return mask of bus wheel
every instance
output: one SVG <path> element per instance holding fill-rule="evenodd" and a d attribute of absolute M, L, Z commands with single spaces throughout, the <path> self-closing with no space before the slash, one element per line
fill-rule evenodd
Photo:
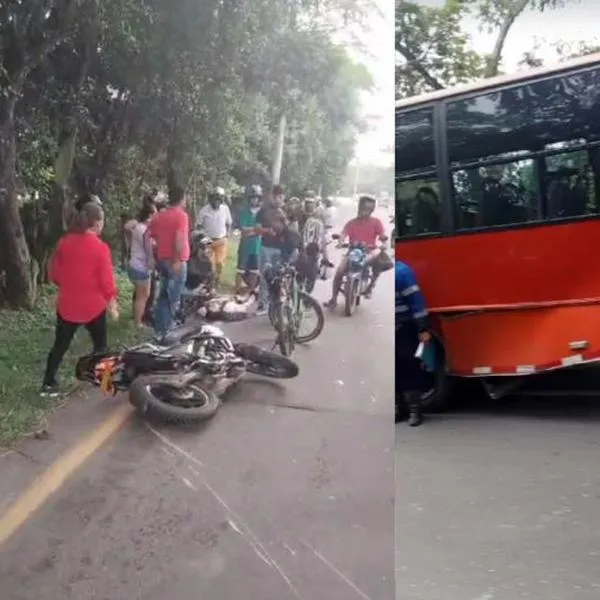
<path fill-rule="evenodd" d="M 421 396 L 422 407 L 425 412 L 443 412 L 449 408 L 452 398 L 452 393 L 454 385 L 454 378 L 449 377 L 446 371 L 446 366 L 445 353 L 443 344 L 438 338 L 434 338 L 434 342 L 436 346 L 436 363 L 434 371 L 427 375 L 430 388 Z"/>

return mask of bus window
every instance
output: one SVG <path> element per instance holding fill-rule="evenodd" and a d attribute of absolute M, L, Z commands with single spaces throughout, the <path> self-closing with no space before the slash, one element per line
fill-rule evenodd
<path fill-rule="evenodd" d="M 539 189 L 536 163 L 531 159 L 523 159 L 508 163 L 455 170 L 452 175 L 457 228 L 462 230 L 479 227 L 488 227 L 526 223 L 539 219 Z"/>
<path fill-rule="evenodd" d="M 437 180 L 433 175 L 413 180 L 396 182 L 396 236 L 401 237 L 437 233 L 441 233 L 441 212 L 439 188 Z"/>
<path fill-rule="evenodd" d="M 395 126 L 395 140 L 396 172 L 406 173 L 431 169 L 435 164 L 433 120 L 433 111 L 429 109 L 421 109 L 396 115 Z"/>
<path fill-rule="evenodd" d="M 567 150 L 563 153 L 545 157 L 546 167 L 546 198 L 548 219 L 556 219 L 598 214 L 596 182 L 593 165 L 593 158 L 597 152 L 595 149 L 581 149 L 581 141 L 577 140 L 579 148 L 574 150 L 567 151 L 570 143 L 560 144 Z"/>
<path fill-rule="evenodd" d="M 566 74 L 557 74 L 548 78 L 447 103 L 448 148 L 450 163 L 454 165 L 478 160 L 482 157 L 525 149 L 536 151 L 543 149 L 546 145 L 578 137 L 585 138 L 588 143 L 600 139 L 600 69 L 596 67 L 582 72 Z"/>

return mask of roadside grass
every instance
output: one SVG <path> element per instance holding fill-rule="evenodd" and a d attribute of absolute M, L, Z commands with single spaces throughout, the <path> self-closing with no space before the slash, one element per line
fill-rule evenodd
<path fill-rule="evenodd" d="M 48 414 L 63 404 L 65 398 L 40 398 L 39 392 L 47 355 L 53 341 L 55 322 L 55 291 L 50 285 L 41 289 L 34 311 L 0 311 L 0 446 L 8 446 L 27 435 L 43 429 L 45 420 Z M 109 326 L 109 343 L 111 347 L 118 348 L 137 342 L 148 336 L 135 328 L 131 314 L 133 287 L 125 275 L 118 272 L 120 318 L 118 322 L 111 322 Z M 79 356 L 90 351 L 91 346 L 88 333 L 81 327 L 61 366 L 59 375 L 66 393 L 77 389 L 77 383 L 74 377 L 74 365 Z"/>
<path fill-rule="evenodd" d="M 64 396 L 57 398 L 40 398 L 39 392 L 47 355 L 53 341 L 56 316 L 55 309 L 56 290 L 50 285 L 39 290 L 37 303 L 33 312 L 0 310 L 0 447 L 10 446 L 23 437 L 43 430 L 46 418 L 54 410 L 64 404 L 67 395 L 77 389 L 78 383 L 74 377 L 74 367 L 78 357 L 90 351 L 89 335 L 84 328 L 80 328 L 61 366 L 59 375 L 65 391 Z M 116 349 L 137 343 L 148 337 L 148 333 L 141 332 L 134 327 L 131 312 L 133 287 L 125 274 L 117 269 L 117 276 L 120 293 L 119 301 L 120 317 L 118 322 L 109 322 L 109 345 Z M 227 261 L 222 276 L 222 291 L 229 292 L 234 288 L 239 238 L 231 238 Z"/>

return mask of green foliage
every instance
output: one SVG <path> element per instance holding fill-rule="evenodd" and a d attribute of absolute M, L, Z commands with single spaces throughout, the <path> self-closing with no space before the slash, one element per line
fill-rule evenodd
<path fill-rule="evenodd" d="M 133 215 L 144 190 L 164 188 L 169 178 L 186 187 L 201 202 L 209 188 L 219 183 L 234 193 L 251 181 L 269 182 L 279 120 L 284 113 L 288 123 L 284 160 L 284 182 L 293 187 L 337 187 L 353 154 L 356 137 L 361 128 L 359 101 L 361 92 L 370 89 L 373 81 L 364 66 L 354 62 L 344 48 L 333 43 L 331 35 L 338 23 L 358 25 L 372 6 L 371 0 L 227 0 L 144 0 L 34 0 L 0 4 L 0 85 L 14 105 L 15 120 L 4 129 L 16 135 L 16 174 L 25 189 L 39 195 L 49 230 L 35 244 L 49 249 L 60 232 L 63 197 L 58 190 L 68 186 L 68 198 L 88 190 L 102 196 L 108 210 L 108 231 L 117 232 L 122 211 Z M 0 116 L 9 122 L 11 111 L 2 113 L 0 101 Z M 1 177 L 14 177 L 10 167 Z"/>
<path fill-rule="evenodd" d="M 396 80 L 396 94 L 398 98 L 406 97 L 498 74 L 501 70 L 502 57 L 507 38 L 515 22 L 527 10 L 543 11 L 565 7 L 579 0 L 446 0 L 442 6 L 431 7 L 415 2 L 396 0 L 396 51 L 397 57 Z M 477 52 L 472 46 L 472 41 L 464 26 L 467 19 L 475 20 L 481 29 L 494 36 L 494 43 L 488 52 Z M 595 41 L 583 40 L 575 44 L 557 44 L 556 50 L 559 58 L 563 59 L 596 51 L 598 45 Z M 541 65 L 543 61 L 537 56 L 532 36 L 532 48 L 524 54 L 521 65 L 533 67 Z"/>
<path fill-rule="evenodd" d="M 40 427 L 48 411 L 58 406 L 60 401 L 38 397 L 46 356 L 52 344 L 56 319 L 55 292 L 51 286 L 43 286 L 34 311 L 0 311 L 0 446 L 12 443 L 25 433 Z M 132 287 L 125 276 L 119 275 L 119 287 L 121 292 L 119 301 L 121 316 L 120 321 L 109 325 L 109 343 L 116 348 L 124 347 L 141 339 L 147 334 L 141 333 L 135 328 L 131 317 Z M 73 374 L 77 357 L 90 351 L 90 341 L 86 331 L 81 328 L 61 368 L 62 382 L 66 390 L 74 390 L 77 386 Z"/>

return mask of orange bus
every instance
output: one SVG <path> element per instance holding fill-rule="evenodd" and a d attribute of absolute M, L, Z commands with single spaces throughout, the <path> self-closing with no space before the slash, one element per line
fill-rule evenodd
<path fill-rule="evenodd" d="M 594 54 L 549 68 L 537 69 L 402 100 L 396 104 L 395 147 L 396 257 L 414 267 L 431 308 L 439 351 L 438 369 L 426 398 L 430 408 L 440 409 L 448 400 L 450 384 L 456 377 L 481 378 L 488 392 L 496 397 L 536 374 L 600 361 L 600 263 L 593 252 L 594 240 L 600 241 L 600 54 Z"/>

